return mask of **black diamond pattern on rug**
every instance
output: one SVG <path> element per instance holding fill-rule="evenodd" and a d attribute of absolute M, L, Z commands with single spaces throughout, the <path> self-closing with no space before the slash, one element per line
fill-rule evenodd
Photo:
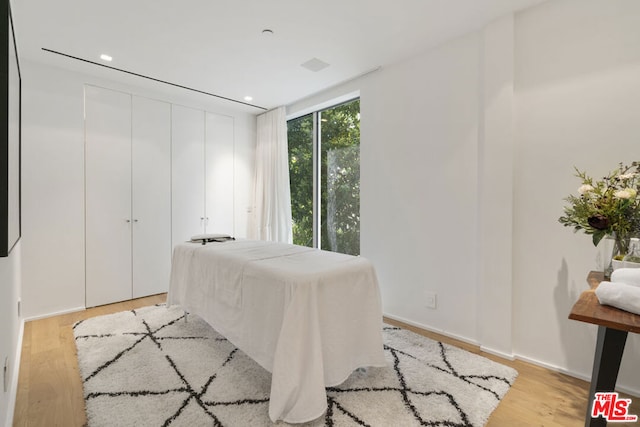
<path fill-rule="evenodd" d="M 83 381 L 89 426 L 274 426 L 267 417 L 271 375 L 196 316 L 189 316 L 187 322 L 181 310 L 160 305 L 85 320 L 73 325 L 81 374 Z M 388 367 L 355 371 L 341 386 L 327 388 L 328 407 L 325 416 L 305 425 L 314 426 L 448 426 L 455 427 L 483 425 L 518 375 L 515 370 L 457 348 L 437 342 L 398 328 L 385 326 L 383 330 Z"/>

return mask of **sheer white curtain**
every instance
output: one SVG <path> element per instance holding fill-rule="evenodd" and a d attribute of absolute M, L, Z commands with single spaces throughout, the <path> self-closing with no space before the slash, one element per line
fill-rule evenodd
<path fill-rule="evenodd" d="M 292 219 L 289 174 L 287 132 L 286 116 L 284 107 L 280 107 L 257 116 L 256 171 L 254 185 L 254 207 L 252 233 L 254 239 L 292 243 Z"/>

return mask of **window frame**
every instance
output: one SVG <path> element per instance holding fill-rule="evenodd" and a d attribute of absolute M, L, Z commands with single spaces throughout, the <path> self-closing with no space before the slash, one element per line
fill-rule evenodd
<path fill-rule="evenodd" d="M 313 172 L 312 219 L 312 247 L 318 249 L 322 247 L 321 235 L 322 219 L 320 215 L 322 206 L 321 203 L 322 190 L 321 185 L 321 151 L 322 137 L 321 139 L 322 126 L 321 115 L 323 112 L 360 99 L 360 92 L 349 94 L 301 111 L 295 114 L 289 115 L 285 118 L 288 126 L 289 121 L 298 119 L 305 116 L 311 115 L 313 124 L 312 139 Z"/>

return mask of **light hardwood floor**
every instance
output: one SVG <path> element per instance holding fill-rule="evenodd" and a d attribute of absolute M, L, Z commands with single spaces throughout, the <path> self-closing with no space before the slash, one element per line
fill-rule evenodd
<path fill-rule="evenodd" d="M 165 302 L 166 295 L 163 294 L 94 308 L 82 311 L 25 323 L 17 398 L 13 426 L 59 426 L 64 427 L 83 426 L 86 422 L 82 386 L 78 370 L 72 326 L 75 322 L 87 318 Z M 388 323 L 404 327 L 434 339 L 457 346 L 515 368 L 520 373 L 511 389 L 489 419 L 488 427 L 535 426 L 562 427 L 583 426 L 588 388 L 589 383 L 521 361 L 510 361 L 482 352 L 475 346 L 387 319 Z M 640 398 L 633 400 L 630 413 L 640 415 Z M 616 423 L 617 426 L 640 425 Z"/>

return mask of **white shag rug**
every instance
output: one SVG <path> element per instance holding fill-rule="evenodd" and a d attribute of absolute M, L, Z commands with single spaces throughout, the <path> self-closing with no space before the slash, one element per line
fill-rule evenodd
<path fill-rule="evenodd" d="M 271 375 L 194 314 L 185 323 L 183 310 L 158 305 L 89 319 L 77 323 L 74 328 L 80 371 L 83 382 L 88 423 L 90 427 L 113 426 L 216 426 L 232 427 L 274 426 L 267 416 Z M 382 426 L 483 426 L 517 376 L 516 370 L 463 350 L 435 341 L 405 330 L 385 325 L 383 333 L 388 366 L 384 368 L 368 368 L 366 372 L 356 371 L 340 386 L 327 388 L 328 408 L 324 416 L 304 426 Z"/>

